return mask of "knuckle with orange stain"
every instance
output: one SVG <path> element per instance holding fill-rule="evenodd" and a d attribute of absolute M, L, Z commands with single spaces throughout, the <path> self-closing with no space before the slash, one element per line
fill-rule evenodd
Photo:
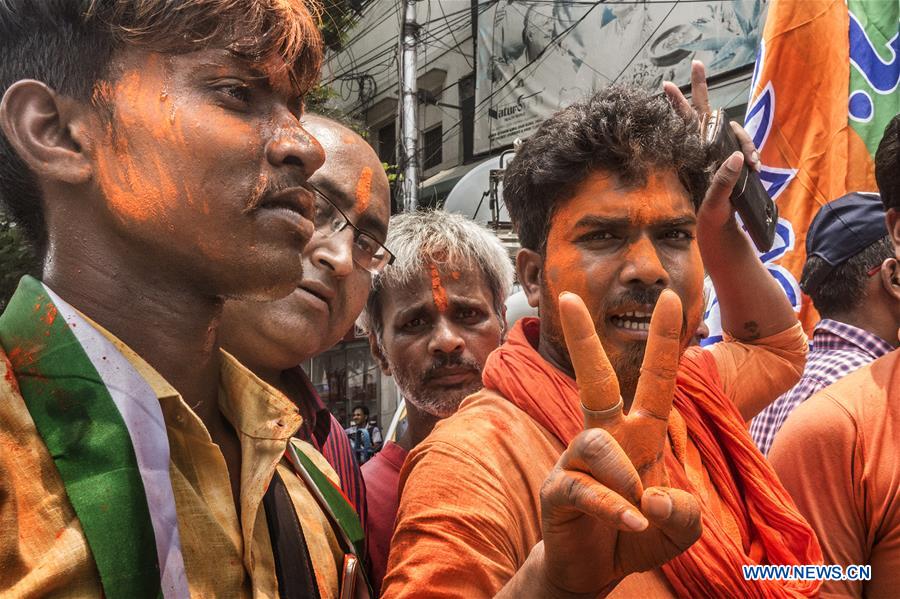
<path fill-rule="evenodd" d="M 641 368 L 641 373 L 642 375 L 646 373 L 657 378 L 665 380 L 673 380 L 676 378 L 678 370 L 678 366 L 677 362 L 673 363 L 669 363 L 669 360 L 662 360 L 661 362 L 647 367 Z"/>
<path fill-rule="evenodd" d="M 563 471 L 560 467 L 555 467 L 541 485 L 540 494 L 541 502 L 545 507 L 549 505 L 556 505 L 559 494 L 560 480 L 563 476 Z"/>
<path fill-rule="evenodd" d="M 645 455 L 632 460 L 635 469 L 641 477 L 643 477 L 651 472 L 655 467 L 659 465 L 663 458 L 663 451 Z"/>
<path fill-rule="evenodd" d="M 614 442 L 609 433 L 602 429 L 591 429 L 581 434 L 578 446 L 578 454 L 587 464 L 595 466 L 609 466 L 614 465 L 614 454 L 611 450 L 611 443 Z"/>

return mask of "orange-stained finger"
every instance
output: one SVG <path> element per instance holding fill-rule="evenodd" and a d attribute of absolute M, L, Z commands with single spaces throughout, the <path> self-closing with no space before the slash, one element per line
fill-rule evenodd
<path fill-rule="evenodd" d="M 679 115 L 686 120 L 692 119 L 694 115 L 694 110 L 689 102 L 681 91 L 679 87 L 672 82 L 667 81 L 662 84 L 664 92 Z"/>
<path fill-rule="evenodd" d="M 555 467 L 542 486 L 541 492 L 544 527 L 553 526 L 556 516 L 563 522 L 569 522 L 572 509 L 594 516 L 619 530 L 644 530 L 647 526 L 647 519 L 636 509 L 644 490 L 639 476 L 628 456 L 610 433 L 602 429 L 592 429 L 583 432 L 575 437 L 560 457 Z"/>
<path fill-rule="evenodd" d="M 681 346 L 682 318 L 682 306 L 679 296 L 673 291 L 666 289 L 661 294 L 652 313 L 645 353 L 630 415 L 650 416 L 663 424 L 667 423 L 673 399 Z"/>
<path fill-rule="evenodd" d="M 603 411 L 615 407 L 620 401 L 620 392 L 618 382 L 613 369 L 598 338 L 591 315 L 580 297 L 573 293 L 565 292 L 559 295 L 560 318 L 567 348 L 574 370 L 579 389 L 581 400 L 585 408 L 592 411 Z M 610 414 L 610 421 L 622 417 L 620 409 Z"/>
<path fill-rule="evenodd" d="M 582 432 L 573 439 L 558 461 L 558 466 L 565 470 L 583 472 L 618 494 L 624 497 L 633 504 L 637 505 L 643 492 L 643 485 L 634 464 L 610 432 L 599 428 L 594 428 Z"/>
<path fill-rule="evenodd" d="M 693 60 L 691 66 L 691 102 L 694 109 L 697 113 L 698 117 L 702 115 L 707 114 L 711 111 L 709 103 L 709 98 L 705 67 L 701 61 Z"/>
<path fill-rule="evenodd" d="M 696 498 L 688 492 L 679 489 L 667 487 L 647 487 L 641 499 L 641 510 L 648 520 L 661 530 L 666 537 L 682 552 L 691 546 L 702 535 L 702 527 L 700 507 Z"/>
<path fill-rule="evenodd" d="M 759 171 L 760 167 L 760 161 L 758 152 L 748 132 L 738 123 L 731 121 L 730 125 L 734 133 L 740 144 L 741 150 L 744 156 L 745 163 L 749 165 L 754 170 Z"/>
<path fill-rule="evenodd" d="M 560 471 L 558 478 L 542 490 L 542 500 L 543 526 L 546 534 L 548 527 L 553 527 L 555 518 L 559 517 L 561 521 L 568 523 L 572 511 L 577 511 L 596 518 L 613 529 L 632 532 L 645 530 L 648 526 L 648 520 L 637 508 L 624 498 L 587 475 L 579 471 Z"/>

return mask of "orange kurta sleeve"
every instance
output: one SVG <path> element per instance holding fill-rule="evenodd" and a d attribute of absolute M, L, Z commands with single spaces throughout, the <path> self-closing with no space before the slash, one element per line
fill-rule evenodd
<path fill-rule="evenodd" d="M 801 325 L 797 323 L 792 327 L 773 335 L 753 341 L 739 341 L 726 333 L 724 341 L 711 346 L 708 350 L 714 357 L 724 392 L 734 402 L 744 419 L 748 421 L 783 393 L 797 383 L 804 369 L 808 347 L 808 342 Z"/>

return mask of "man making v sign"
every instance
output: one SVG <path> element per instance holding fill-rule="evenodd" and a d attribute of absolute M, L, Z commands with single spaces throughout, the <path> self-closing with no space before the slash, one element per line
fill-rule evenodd
<path fill-rule="evenodd" d="M 551 117 L 519 148 L 505 175 L 504 197 L 523 247 L 517 257 L 518 278 L 541 319 L 518 320 L 505 343 L 489 356 L 482 375 L 485 389 L 469 397 L 410 454 L 401 473 L 401 501 L 384 590 L 385 597 L 594 597 L 607 593 L 620 596 L 767 597 L 814 595 L 816 581 L 744 581 L 741 565 L 812 564 L 822 560 L 816 539 L 747 433 L 746 422 L 797 380 L 804 363 L 806 339 L 780 287 L 766 272 L 736 221 L 728 198 L 745 159 L 755 169 L 757 160 L 748 134 L 734 125 L 744 153 L 732 154 L 710 180 L 706 150 L 699 139 L 696 114 L 709 111 L 703 67 L 697 62 L 692 71 L 693 108 L 673 85 L 665 86 L 669 100 L 630 88 L 612 87 Z M 688 346 L 702 316 L 704 269 L 716 285 L 727 339 L 708 350 Z"/>

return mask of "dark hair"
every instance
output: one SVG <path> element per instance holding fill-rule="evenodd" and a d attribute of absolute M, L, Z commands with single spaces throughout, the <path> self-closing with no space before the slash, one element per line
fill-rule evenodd
<path fill-rule="evenodd" d="M 299 91 L 306 92 L 316 81 L 322 58 L 321 40 L 317 28 L 318 5 L 312 0 L 132 0 L 0 0 L 0 98 L 15 81 L 28 78 L 40 80 L 60 94 L 82 101 L 101 101 L 93 93 L 98 82 L 109 75 L 109 65 L 115 51 L 126 46 L 141 47 L 160 52 L 176 53 L 216 46 L 226 47 L 251 60 L 264 60 L 277 55 L 285 62 Z M 47 243 L 39 187 L 33 176 L 0 132 L 0 202 L 6 205 L 12 218 L 20 224 L 40 255 Z"/>
<path fill-rule="evenodd" d="M 875 266 L 880 264 L 886 259 L 894 256 L 894 251 L 890 236 L 885 236 L 834 268 L 823 280 L 817 288 L 808 293 L 816 309 L 823 318 L 833 318 L 847 313 L 859 307 L 865 298 L 865 287 L 868 277 L 867 272 Z M 817 275 L 820 270 L 833 268 L 824 259 L 814 255 L 808 257 L 801 275 L 800 285 L 806 292 L 806 282 Z"/>
<path fill-rule="evenodd" d="M 503 197 L 523 247 L 538 251 L 543 251 L 552 216 L 560 202 L 570 197 L 576 187 L 593 171 L 602 170 L 614 173 L 625 185 L 644 185 L 651 169 L 673 169 L 697 208 L 709 183 L 709 162 L 700 138 L 696 120 L 686 120 L 677 113 L 668 100 L 634 87 L 613 86 L 598 92 L 589 100 L 571 105 L 549 118 L 520 146 L 505 173 Z"/>
<path fill-rule="evenodd" d="M 357 409 L 361 410 L 364 414 L 366 418 L 369 418 L 370 413 L 369 409 L 366 405 L 362 404 L 358 404 L 360 405 L 355 406 L 353 411 L 357 410 Z"/>
<path fill-rule="evenodd" d="M 881 198 L 886 210 L 893 208 L 900 210 L 900 114 L 897 114 L 887 125 L 875 155 L 875 175 Z"/>

